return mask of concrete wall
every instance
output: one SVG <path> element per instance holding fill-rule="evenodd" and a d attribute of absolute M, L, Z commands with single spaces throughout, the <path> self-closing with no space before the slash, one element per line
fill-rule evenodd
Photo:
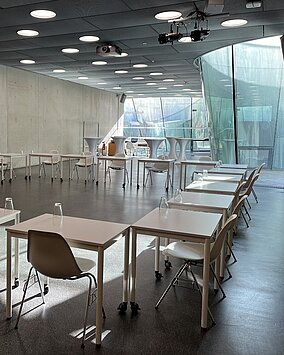
<path fill-rule="evenodd" d="M 98 122 L 100 136 L 104 137 L 123 113 L 123 106 L 115 94 L 62 80 L 18 69 L 0 66 L 0 125 L 1 129 L 0 140 L 0 152 L 19 152 L 23 150 L 26 154 L 32 151 L 39 152 L 47 152 L 52 149 L 57 149 L 63 153 L 78 153 L 82 151 L 83 124 L 85 120 L 86 136 L 96 136 Z M 22 165 L 19 160 L 17 165 Z"/>

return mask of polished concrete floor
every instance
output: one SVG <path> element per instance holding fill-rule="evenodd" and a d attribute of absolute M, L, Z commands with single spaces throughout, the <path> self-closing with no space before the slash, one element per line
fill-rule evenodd
<path fill-rule="evenodd" d="M 4 308 L 5 294 L 5 240 L 3 227 L 1 231 L 0 281 L 0 354 L 92 354 L 168 354 L 263 354 L 268 355 L 284 354 L 284 267 L 282 263 L 284 251 L 284 189 L 260 187 L 255 188 L 259 199 L 258 205 L 251 197 L 251 221 L 248 229 L 240 219 L 238 233 L 235 238 L 233 247 L 238 260 L 235 264 L 229 259 L 230 270 L 234 276 L 230 279 L 225 278 L 223 286 L 227 296 L 223 301 L 220 294 L 210 293 L 210 305 L 217 324 L 204 331 L 200 329 L 200 311 L 201 301 L 198 293 L 190 284 L 171 290 L 157 312 L 154 306 L 177 267 L 179 262 L 173 260 L 173 268 L 166 272 L 161 261 L 161 267 L 164 277 L 159 281 L 155 281 L 153 269 L 153 238 L 145 237 L 139 238 L 137 297 L 141 310 L 138 315 L 133 316 L 129 310 L 120 316 L 116 308 L 121 300 L 122 288 L 123 244 L 121 240 L 107 250 L 105 262 L 105 279 L 104 302 L 107 315 L 104 325 L 104 340 L 100 349 L 96 348 L 93 333 L 89 336 L 84 351 L 80 347 L 80 340 L 77 336 L 82 326 L 86 285 L 84 281 L 60 281 L 51 280 L 50 289 L 44 306 L 37 307 L 40 303 L 40 297 L 32 298 L 25 306 L 18 330 L 14 329 L 15 319 L 18 312 L 22 291 L 23 281 L 26 277 L 29 266 L 26 260 L 26 243 L 21 241 L 20 273 L 21 283 L 13 292 L 15 306 L 13 320 L 6 321 Z M 0 207 L 6 196 L 12 196 L 16 208 L 22 211 L 22 220 L 47 212 L 52 213 L 54 202 L 62 202 L 64 214 L 67 215 L 129 223 L 134 222 L 159 204 L 160 197 L 165 194 L 164 187 L 164 176 L 156 176 L 151 187 L 137 189 L 135 184 L 121 188 L 122 178 L 121 173 L 113 173 L 111 182 L 95 184 L 91 183 L 84 184 L 83 180 L 60 183 L 57 179 L 51 184 L 49 177 L 38 179 L 35 173 L 31 181 L 25 181 L 23 170 L 18 170 L 16 179 L 11 184 L 6 181 L 0 187 Z M 95 253 L 76 250 L 77 254 L 97 258 Z M 36 285 L 29 290 L 29 296 L 37 293 Z M 91 325 L 94 320 L 95 308 L 89 319 Z"/>

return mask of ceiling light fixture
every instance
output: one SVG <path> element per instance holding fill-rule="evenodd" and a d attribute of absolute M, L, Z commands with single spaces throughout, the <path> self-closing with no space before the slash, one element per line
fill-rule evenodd
<path fill-rule="evenodd" d="M 111 89 L 118 90 L 122 89 L 121 86 L 115 86 Z"/>
<path fill-rule="evenodd" d="M 150 83 L 146 83 L 146 85 L 150 86 L 154 86 L 158 84 L 154 82 L 148 82 Z"/>
<path fill-rule="evenodd" d="M 260 8 L 262 6 L 262 2 L 259 0 L 255 0 L 253 1 L 247 1 L 246 6 L 247 9 L 258 8 Z"/>
<path fill-rule="evenodd" d="M 178 42 L 185 43 L 191 43 L 192 42 L 192 38 L 189 36 L 184 36 L 178 40 Z"/>
<path fill-rule="evenodd" d="M 144 77 L 134 77 L 131 79 L 136 80 L 144 80 Z"/>
<path fill-rule="evenodd" d="M 56 73 L 63 73 L 67 71 L 63 69 L 62 69 L 54 69 L 53 72 Z"/>
<path fill-rule="evenodd" d="M 54 11 L 48 10 L 34 10 L 30 12 L 30 15 L 35 18 L 44 19 L 48 19 L 56 17 L 56 13 Z"/>
<path fill-rule="evenodd" d="M 161 20 L 172 20 L 180 18 L 182 16 L 181 12 L 177 11 L 167 11 L 165 12 L 161 12 L 156 14 L 155 17 L 156 19 Z"/>
<path fill-rule="evenodd" d="M 173 82 L 176 80 L 172 79 L 168 78 L 170 79 L 163 79 L 164 82 Z"/>
<path fill-rule="evenodd" d="M 144 68 L 149 66 L 146 64 L 134 64 L 133 67 L 136 68 Z"/>
<path fill-rule="evenodd" d="M 125 52 L 122 52 L 120 55 L 120 57 L 127 57 L 129 54 Z"/>
<path fill-rule="evenodd" d="M 30 59 L 24 59 L 19 61 L 21 62 L 19 63 L 26 64 L 35 64 L 35 61 Z"/>
<path fill-rule="evenodd" d="M 104 82 L 99 82 L 96 84 L 101 85 L 106 85 L 108 83 Z"/>
<path fill-rule="evenodd" d="M 87 35 L 79 37 L 79 40 L 83 42 L 87 42 L 89 43 L 96 42 L 100 40 L 100 38 L 96 36 Z"/>
<path fill-rule="evenodd" d="M 70 53 L 68 54 L 73 53 L 78 53 L 79 51 L 79 49 L 73 48 L 65 48 L 61 50 L 63 53 Z"/>
<path fill-rule="evenodd" d="M 23 30 L 18 30 L 17 33 L 18 35 L 23 36 L 30 37 L 34 37 L 39 35 L 39 32 L 35 30 L 25 29 Z"/>
<path fill-rule="evenodd" d="M 153 76 L 160 76 L 164 74 L 160 72 L 159 72 L 153 72 L 148 75 Z"/>
<path fill-rule="evenodd" d="M 248 21 L 244 19 L 231 19 L 233 20 L 228 20 L 221 22 L 221 26 L 226 27 L 239 27 L 244 25 L 247 24 Z"/>
<path fill-rule="evenodd" d="M 107 65 L 107 62 L 105 61 L 93 61 L 92 63 L 93 65 L 102 66 Z"/>
<path fill-rule="evenodd" d="M 86 76 L 79 76 L 78 79 L 81 80 L 88 80 L 88 77 Z"/>
<path fill-rule="evenodd" d="M 185 85 L 183 84 L 175 84 L 172 86 L 177 87 L 183 87 Z"/>
<path fill-rule="evenodd" d="M 126 74 L 129 72 L 126 70 L 116 70 L 115 73 L 118 74 Z"/>
<path fill-rule="evenodd" d="M 128 93 L 134 93 L 134 91 L 132 90 L 129 90 L 124 92 Z"/>

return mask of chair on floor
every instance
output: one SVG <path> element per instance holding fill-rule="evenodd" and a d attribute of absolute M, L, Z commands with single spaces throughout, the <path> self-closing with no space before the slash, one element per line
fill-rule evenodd
<path fill-rule="evenodd" d="M 265 163 L 263 163 L 257 167 L 256 172 L 258 174 L 260 174 L 262 170 L 265 165 Z M 258 203 L 258 199 L 256 194 L 253 188 L 252 189 L 252 193 L 256 202 L 257 203 Z"/>
<path fill-rule="evenodd" d="M 10 161 L 9 163 L 8 159 L 4 158 L 3 159 L 2 163 L 0 159 L 0 170 L 2 169 L 2 165 L 3 165 L 4 177 L 4 179 L 7 172 L 10 168 Z M 12 167 L 12 173 L 14 177 L 15 178 L 16 178 L 16 174 L 14 169 Z"/>
<path fill-rule="evenodd" d="M 79 178 L 79 174 L 78 169 L 80 168 L 84 168 L 85 170 L 85 164 L 86 164 L 88 171 L 88 179 L 91 179 L 93 174 L 93 160 L 92 153 L 90 152 L 83 152 L 82 154 L 89 157 L 85 159 L 83 158 L 82 158 L 74 165 L 72 175 L 72 180 L 75 172 L 76 170 L 77 178 L 78 180 Z"/>
<path fill-rule="evenodd" d="M 56 170 L 55 171 L 55 176 L 56 178 L 56 173 L 60 174 L 60 158 L 58 150 L 50 150 L 50 153 L 55 155 L 51 157 L 49 157 L 45 160 L 41 162 L 40 173 L 41 174 L 42 169 L 44 172 L 44 176 L 46 176 L 46 172 L 45 167 L 46 165 L 51 167 L 52 163 Z"/>
<path fill-rule="evenodd" d="M 185 270 L 189 270 L 193 278 L 194 282 L 197 286 L 199 293 L 202 294 L 201 289 L 197 281 L 197 279 L 192 269 L 192 265 L 203 265 L 204 259 L 204 247 L 203 243 L 187 242 L 181 241 L 173 242 L 166 246 L 163 252 L 164 255 L 184 260 L 183 264 L 179 269 L 170 283 L 156 304 L 155 308 L 158 309 L 159 306 L 171 287 L 173 287 L 178 284 L 178 282 L 182 274 Z M 219 281 L 219 277 L 215 273 L 212 265 L 215 261 L 220 255 L 222 247 L 224 241 L 227 237 L 228 233 L 234 226 L 236 222 L 237 215 L 233 214 L 228 219 L 223 227 L 222 227 L 213 243 L 211 243 L 210 250 L 210 269 L 213 274 L 216 281 L 224 297 L 226 297 L 224 292 Z M 215 322 L 211 312 L 208 307 L 208 312 L 214 324 Z"/>
<path fill-rule="evenodd" d="M 128 170 L 125 167 L 125 162 L 122 160 L 112 160 L 110 164 L 107 169 L 106 174 L 107 175 L 109 176 L 110 182 L 111 180 L 111 176 L 110 172 L 111 170 L 118 171 L 124 171 L 125 168 L 126 179 L 127 177 L 127 182 L 129 182 Z M 115 157 L 125 157 L 125 154 L 123 153 L 119 153 L 115 154 Z"/>
<path fill-rule="evenodd" d="M 95 276 L 89 272 L 95 265 L 94 261 L 90 259 L 80 258 L 74 257 L 71 249 L 65 239 L 60 235 L 56 233 L 33 230 L 28 230 L 28 243 L 27 258 L 31 265 L 27 280 L 24 287 L 24 291 L 15 327 L 17 329 L 19 322 L 30 281 L 32 282 L 31 286 L 36 282 L 38 283 L 42 299 L 42 303 L 45 304 L 43 291 L 39 277 L 39 273 L 46 277 L 58 279 L 71 280 L 76 280 L 84 277 L 88 278 L 89 282 L 85 312 L 84 326 L 81 346 L 84 347 L 86 331 L 87 320 L 89 308 L 95 299 L 97 284 Z M 105 316 L 104 310 L 102 310 L 104 318 Z M 93 283 L 95 287 L 93 290 Z"/>
<path fill-rule="evenodd" d="M 145 185 L 146 187 L 149 177 L 152 185 L 152 173 L 156 173 L 160 174 L 162 173 L 166 173 L 167 175 L 165 182 L 165 187 L 167 190 L 170 184 L 171 188 L 173 186 L 172 183 L 171 175 L 169 174 L 168 176 L 169 169 L 169 165 L 167 162 L 163 162 L 164 159 L 168 159 L 168 156 L 163 156 L 161 155 L 157 157 L 162 162 L 156 162 L 151 165 L 147 166 L 146 169 L 148 170 L 146 178 Z"/>
<path fill-rule="evenodd" d="M 128 156 L 135 156 L 136 154 L 136 150 L 134 145 L 131 141 L 127 141 L 125 144 L 125 154 Z"/>
<path fill-rule="evenodd" d="M 252 192 L 253 187 L 255 182 L 256 182 L 259 177 L 260 174 L 253 171 L 250 176 L 252 175 L 253 172 L 253 175 L 251 179 L 249 178 L 247 182 L 244 186 L 240 193 L 240 198 L 245 195 L 247 195 L 248 196 L 246 200 L 245 199 L 250 209 L 251 207 L 250 203 L 248 199 L 248 198 Z M 246 208 L 244 203 L 244 209 L 245 207 L 247 214 L 248 212 Z"/>
<path fill-rule="evenodd" d="M 213 168 L 213 166 L 211 165 L 206 165 L 202 166 L 202 170 L 200 166 L 196 165 L 193 172 L 192 173 L 191 177 L 191 181 L 194 181 L 194 178 L 196 174 L 202 174 L 203 172 L 203 170 L 209 170 Z M 200 156 L 198 160 L 201 161 L 212 161 L 212 158 L 209 156 Z"/>

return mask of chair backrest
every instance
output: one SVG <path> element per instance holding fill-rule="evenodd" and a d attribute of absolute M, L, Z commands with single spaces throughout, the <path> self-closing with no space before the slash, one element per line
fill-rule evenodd
<path fill-rule="evenodd" d="M 234 198 L 232 204 L 232 209 L 234 209 L 237 204 L 239 200 L 239 196 L 241 192 L 242 189 L 244 189 L 244 187 L 246 184 L 246 182 L 244 181 L 241 183 L 240 183 L 236 191 L 235 190 Z"/>
<path fill-rule="evenodd" d="M 244 194 L 249 196 L 252 191 L 253 186 L 256 181 L 259 177 L 260 174 L 255 174 L 250 182 L 251 183 L 247 186 L 245 186 L 245 188 L 242 194 L 243 196 Z"/>
<path fill-rule="evenodd" d="M 92 165 L 93 161 L 92 160 L 92 153 L 88 151 L 84 151 L 86 152 L 82 152 L 82 155 L 86 156 L 90 156 L 86 159 L 86 163 L 88 166 Z M 85 159 L 81 158 L 77 163 L 77 165 L 81 166 L 85 166 Z"/>
<path fill-rule="evenodd" d="M 250 185 L 251 181 L 255 175 L 257 171 L 257 168 L 256 168 L 252 170 L 248 177 L 246 181 L 245 180 L 246 184 L 245 183 L 244 188 L 246 188 Z"/>
<path fill-rule="evenodd" d="M 249 196 L 247 195 L 243 195 L 239 200 L 238 202 L 233 209 L 232 214 L 235 214 L 239 216 L 240 211 L 242 206 L 244 205 L 242 204 L 246 201 L 244 200 Z"/>
<path fill-rule="evenodd" d="M 263 163 L 257 167 L 256 173 L 260 174 L 260 173 L 262 169 L 265 165 L 265 163 Z"/>
<path fill-rule="evenodd" d="M 219 232 L 212 248 L 210 254 L 210 262 L 214 261 L 220 254 L 221 252 L 222 246 L 224 241 L 227 236 L 228 232 L 235 226 L 237 220 L 237 216 L 236 214 L 232 214 L 227 220 L 226 222 Z"/>
<path fill-rule="evenodd" d="M 28 233 L 28 253 L 27 251 L 28 260 L 38 272 L 48 277 L 65 279 L 73 276 L 77 276 L 81 274 L 81 271 L 67 242 L 60 234 L 33 230 L 29 230 Z"/>
<path fill-rule="evenodd" d="M 55 154 L 52 158 L 53 160 L 53 164 L 59 163 L 60 162 L 60 158 L 59 155 L 57 157 L 57 154 L 59 154 L 59 152 L 58 150 L 50 150 L 49 153 L 51 154 Z M 48 164 L 49 162 L 51 165 L 51 157 L 48 157 L 44 162 Z"/>
<path fill-rule="evenodd" d="M 163 160 L 168 159 L 168 156 L 160 155 L 157 157 L 160 161 L 161 159 L 161 162 L 155 162 L 151 168 L 152 171 L 163 172 L 167 171 L 168 169 L 168 164 L 167 162 L 163 162 Z"/>
<path fill-rule="evenodd" d="M 118 160 L 114 161 L 111 161 L 110 168 L 117 169 L 121 170 L 124 169 L 124 161 L 122 160 Z M 125 154 L 123 153 L 117 153 L 113 156 L 118 157 L 125 157 Z"/>

